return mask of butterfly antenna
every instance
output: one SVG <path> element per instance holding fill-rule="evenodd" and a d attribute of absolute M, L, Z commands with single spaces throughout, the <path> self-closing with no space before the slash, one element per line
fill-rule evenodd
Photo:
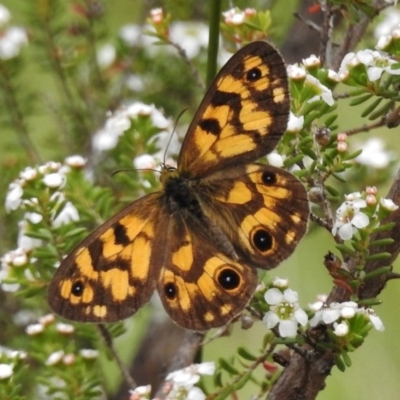
<path fill-rule="evenodd" d="M 156 169 L 148 168 L 137 168 L 139 169 L 133 168 L 127 168 L 125 169 L 121 168 L 123 169 L 118 169 L 113 171 L 111 174 L 111 176 L 113 176 L 121 172 L 133 172 L 131 171 L 140 172 L 154 172 L 159 173 L 160 171 Z"/>
<path fill-rule="evenodd" d="M 165 149 L 163 159 L 163 164 L 165 167 L 166 163 L 166 156 L 173 136 L 176 131 L 176 128 L 179 121 L 182 116 L 187 110 L 187 108 L 185 108 L 179 113 L 176 119 L 176 121 L 174 125 L 173 130 L 170 136 Z"/>

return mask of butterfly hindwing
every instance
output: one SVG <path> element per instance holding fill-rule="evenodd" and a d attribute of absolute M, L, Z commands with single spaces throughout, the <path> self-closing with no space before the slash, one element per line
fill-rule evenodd
<path fill-rule="evenodd" d="M 165 236 L 156 244 L 167 250 L 164 253 L 164 262 L 161 268 L 157 288 L 165 309 L 174 321 L 188 329 L 197 330 L 204 330 L 224 325 L 241 312 L 248 303 L 255 289 L 257 282 L 257 274 L 256 270 L 240 263 L 222 252 L 217 243 L 227 239 L 222 232 L 214 231 L 209 220 L 204 220 L 199 224 L 199 220 L 184 212 L 169 219 L 168 229 Z"/>
<path fill-rule="evenodd" d="M 286 128 L 290 106 L 286 68 L 280 55 L 277 50 L 267 43 L 258 41 L 247 45 L 236 53 L 221 70 L 209 88 L 189 128 L 182 146 L 178 162 L 178 168 L 183 171 L 190 171 L 191 176 L 202 177 L 215 170 L 220 170 L 228 167 L 253 161 L 270 152 L 276 145 Z"/>
<path fill-rule="evenodd" d="M 48 301 L 54 311 L 68 319 L 86 322 L 111 322 L 120 320 L 133 314 L 149 300 L 156 286 L 157 266 L 150 262 L 153 249 L 152 243 L 156 232 L 156 224 L 159 211 L 159 193 L 153 193 L 136 201 L 121 211 L 92 233 L 68 255 L 56 272 L 48 290 Z"/>

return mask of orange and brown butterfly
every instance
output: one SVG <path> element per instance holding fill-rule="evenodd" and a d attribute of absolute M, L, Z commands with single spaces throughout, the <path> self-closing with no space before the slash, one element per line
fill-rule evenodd
<path fill-rule="evenodd" d="M 145 304 L 157 289 L 166 311 L 177 324 L 187 329 L 204 330 L 225 325 L 241 312 L 249 302 L 257 285 L 257 268 L 268 270 L 275 267 L 291 254 L 306 230 L 309 211 L 306 189 L 294 176 L 284 170 L 256 162 L 261 157 L 273 150 L 286 128 L 290 107 L 286 67 L 279 52 L 266 42 L 253 42 L 237 52 L 220 71 L 208 90 L 188 130 L 179 154 L 177 168 L 165 166 L 161 173 L 161 189 L 136 200 L 93 232 L 64 259 L 50 284 L 47 297 L 51 308 L 65 318 L 78 321 L 100 323 L 117 321 L 129 317 Z"/>

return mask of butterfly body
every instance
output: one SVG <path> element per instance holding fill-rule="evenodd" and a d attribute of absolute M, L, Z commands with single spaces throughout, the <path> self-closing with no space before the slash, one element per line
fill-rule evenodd
<path fill-rule="evenodd" d="M 268 269 L 273 268 L 290 255 L 306 230 L 308 214 L 307 194 L 301 183 L 291 174 L 278 168 L 254 162 L 261 156 L 271 151 L 285 130 L 289 112 L 289 99 L 285 66 L 279 53 L 265 42 L 254 42 L 237 52 L 221 71 L 206 94 L 184 139 L 176 168 L 164 166 L 161 173 L 161 189 L 134 202 L 97 229 L 72 251 L 62 263 L 49 287 L 48 300 L 54 311 L 70 319 L 89 322 L 111 322 L 125 318 L 134 313 L 149 300 L 153 292 L 157 289 L 165 309 L 174 321 L 187 329 L 202 330 L 224 325 L 241 312 L 250 300 L 257 284 L 257 268 Z"/>

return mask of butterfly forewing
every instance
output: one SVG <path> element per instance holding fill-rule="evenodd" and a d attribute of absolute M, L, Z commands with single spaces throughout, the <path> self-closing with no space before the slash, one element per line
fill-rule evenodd
<path fill-rule="evenodd" d="M 211 85 L 198 110 L 189 128 L 182 147 L 178 162 L 178 168 L 183 171 L 189 171 L 192 177 L 203 177 L 216 170 L 220 170 L 228 167 L 253 161 L 270 152 L 276 145 L 286 128 L 290 106 L 286 68 L 278 51 L 266 42 L 253 42 L 236 53 L 221 70 Z"/>
<path fill-rule="evenodd" d="M 203 209 L 210 219 L 214 220 L 222 228 L 233 244 L 237 253 L 241 255 L 240 259 L 257 268 L 268 269 L 274 268 L 282 261 L 291 255 L 299 241 L 306 232 L 309 212 L 309 206 L 307 192 L 299 180 L 287 171 L 264 164 L 248 164 L 217 173 L 202 181 L 199 191 Z"/>

